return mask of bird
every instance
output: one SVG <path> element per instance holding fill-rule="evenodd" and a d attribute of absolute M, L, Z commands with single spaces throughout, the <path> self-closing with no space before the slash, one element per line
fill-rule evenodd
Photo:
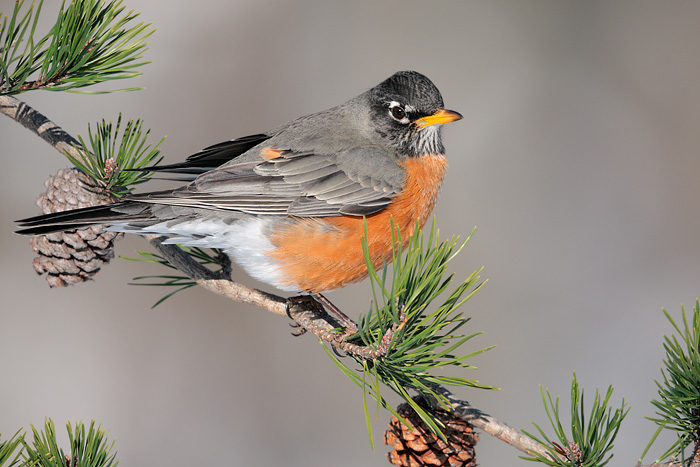
<path fill-rule="evenodd" d="M 125 196 L 115 203 L 42 215 L 19 220 L 19 235 L 39 235 L 103 224 L 113 231 L 167 236 L 165 243 L 220 249 L 254 278 L 284 291 L 316 295 L 361 281 L 368 275 L 361 239 L 365 238 L 372 264 L 378 267 L 392 261 L 396 241 L 392 225 L 399 229 L 404 246 L 417 229 L 421 229 L 433 210 L 448 165 L 441 135 L 442 125 L 464 118 L 458 112 L 445 109 L 441 93 L 429 78 L 415 71 L 400 71 L 345 103 L 320 112 L 298 118 L 269 131 L 212 145 L 188 157 L 184 162 L 147 168 L 154 172 L 177 174 L 186 184 L 174 189 Z"/>

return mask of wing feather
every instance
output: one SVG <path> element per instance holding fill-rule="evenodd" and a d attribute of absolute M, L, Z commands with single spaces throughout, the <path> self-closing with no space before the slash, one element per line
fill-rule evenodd
<path fill-rule="evenodd" d="M 402 189 L 403 181 L 403 170 L 389 154 L 377 148 L 360 148 L 331 155 L 316 154 L 308 151 L 300 153 L 288 150 L 279 150 L 280 156 L 269 160 L 260 159 L 253 161 L 246 155 L 240 162 L 233 159 L 221 166 L 200 175 L 191 183 L 175 191 L 136 195 L 132 199 L 138 201 L 203 209 L 224 210 L 266 215 L 288 215 L 307 217 L 350 215 L 359 216 L 372 214 L 385 208 Z"/>

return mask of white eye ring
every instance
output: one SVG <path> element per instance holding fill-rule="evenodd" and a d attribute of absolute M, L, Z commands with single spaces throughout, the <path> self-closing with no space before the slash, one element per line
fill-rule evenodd
<path fill-rule="evenodd" d="M 393 101 L 389 104 L 389 113 L 391 117 L 397 121 L 402 124 L 408 124 L 410 120 L 409 119 L 407 113 L 409 106 L 403 107 L 399 102 Z"/>

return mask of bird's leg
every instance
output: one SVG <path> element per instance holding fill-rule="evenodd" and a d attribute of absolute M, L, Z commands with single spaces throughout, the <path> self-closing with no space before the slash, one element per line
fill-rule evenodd
<path fill-rule="evenodd" d="M 294 319 L 291 312 L 291 307 L 297 297 L 293 297 L 287 300 L 286 305 L 286 315 L 295 322 L 290 323 L 290 327 L 295 328 L 295 329 L 292 333 L 293 337 L 298 337 L 305 334 L 308 330 L 302 326 L 297 322 Z"/>
<path fill-rule="evenodd" d="M 232 268 L 231 258 L 221 250 L 218 250 L 216 257 L 217 262 L 220 264 L 221 268 L 220 274 L 229 279 L 231 278 Z"/>
<path fill-rule="evenodd" d="M 345 328 L 345 335 L 350 335 L 356 333 L 358 329 L 356 323 L 346 315 L 323 295 L 319 293 L 312 293 L 311 297 L 321 305 L 329 313 L 335 316 L 338 320 Z"/>

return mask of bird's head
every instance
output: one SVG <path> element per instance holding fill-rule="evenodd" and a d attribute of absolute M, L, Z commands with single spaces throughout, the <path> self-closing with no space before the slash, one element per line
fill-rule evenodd
<path fill-rule="evenodd" d="M 402 155 L 414 157 L 424 154 L 444 154 L 444 149 L 441 139 L 441 125 L 461 119 L 462 115 L 457 112 L 445 109 L 442 97 L 436 86 L 425 75 L 412 71 L 403 71 L 396 73 L 369 91 L 370 115 L 374 127 L 379 136 Z"/>

